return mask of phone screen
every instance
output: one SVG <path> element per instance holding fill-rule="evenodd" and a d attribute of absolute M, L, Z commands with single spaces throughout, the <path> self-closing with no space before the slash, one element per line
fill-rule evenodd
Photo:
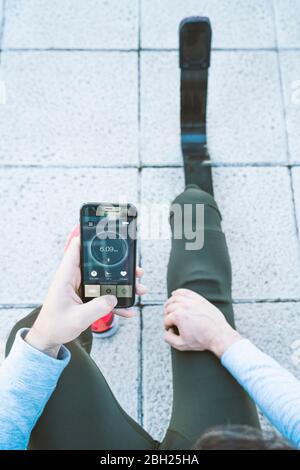
<path fill-rule="evenodd" d="M 133 205 L 103 204 L 85 204 L 81 210 L 81 251 L 82 293 L 83 301 L 88 301 L 95 297 L 107 294 L 115 295 L 118 299 L 117 307 L 128 307 L 133 305 L 135 296 L 135 270 L 136 248 L 136 210 Z"/>

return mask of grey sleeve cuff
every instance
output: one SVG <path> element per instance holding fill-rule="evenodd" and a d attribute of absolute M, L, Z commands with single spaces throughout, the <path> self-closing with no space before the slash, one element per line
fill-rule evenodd
<path fill-rule="evenodd" d="M 61 347 L 57 358 L 54 358 L 36 349 L 25 341 L 24 337 L 29 330 L 28 328 L 23 328 L 18 331 L 16 335 L 15 340 L 9 355 L 6 360 L 10 365 L 14 367 L 15 371 L 14 375 L 24 379 L 26 376 L 30 376 L 31 380 L 35 380 L 36 385 L 42 386 L 46 388 L 50 388 L 54 386 L 62 372 L 69 362 L 71 355 L 68 349 L 64 346 Z"/>

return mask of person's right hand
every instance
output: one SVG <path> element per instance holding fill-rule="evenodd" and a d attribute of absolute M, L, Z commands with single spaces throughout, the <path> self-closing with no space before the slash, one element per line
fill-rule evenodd
<path fill-rule="evenodd" d="M 106 315 L 112 311 L 121 316 L 129 318 L 135 315 L 134 311 L 127 309 L 114 309 L 117 303 L 117 298 L 112 295 L 104 295 L 93 299 L 86 303 L 83 303 L 78 293 L 81 280 L 80 267 L 80 242 L 79 237 L 74 237 L 66 250 L 60 265 L 55 275 L 40 312 L 32 327 L 26 336 L 25 341 L 37 349 L 56 358 L 62 344 L 67 343 L 76 338 L 97 319 Z M 136 290 L 138 295 L 143 295 L 146 291 L 146 287 L 141 284 L 137 284 Z M 137 277 L 141 278 L 143 271 L 141 268 L 137 268 Z"/>
<path fill-rule="evenodd" d="M 220 310 L 200 295 L 188 289 L 177 289 L 172 294 L 164 306 L 164 323 L 166 330 L 165 341 L 176 349 L 187 351 L 200 351 L 209 350 L 220 358 L 229 346 L 242 338 L 228 323 Z"/>

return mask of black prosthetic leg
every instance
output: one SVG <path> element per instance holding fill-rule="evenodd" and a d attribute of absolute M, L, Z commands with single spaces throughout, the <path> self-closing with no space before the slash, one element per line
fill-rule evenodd
<path fill-rule="evenodd" d="M 180 24 L 179 30 L 180 40 L 181 95 L 181 147 L 184 160 L 185 178 L 185 184 L 196 184 L 209 193 L 213 195 L 213 187 L 211 170 L 211 166 L 206 164 L 210 157 L 207 150 L 206 120 L 208 69 L 210 65 L 211 37 L 211 28 L 209 19 L 204 17 L 191 17 L 183 20 Z"/>

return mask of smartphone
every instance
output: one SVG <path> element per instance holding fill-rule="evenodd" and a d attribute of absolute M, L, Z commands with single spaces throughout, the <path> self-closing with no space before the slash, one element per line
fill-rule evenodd
<path fill-rule="evenodd" d="M 83 302 L 87 302 L 93 298 L 108 294 L 116 296 L 118 300 L 117 307 L 123 308 L 131 307 L 135 302 L 136 253 L 137 213 L 136 207 L 131 204 L 99 203 L 84 203 L 80 210 L 81 256 L 81 295 Z"/>

